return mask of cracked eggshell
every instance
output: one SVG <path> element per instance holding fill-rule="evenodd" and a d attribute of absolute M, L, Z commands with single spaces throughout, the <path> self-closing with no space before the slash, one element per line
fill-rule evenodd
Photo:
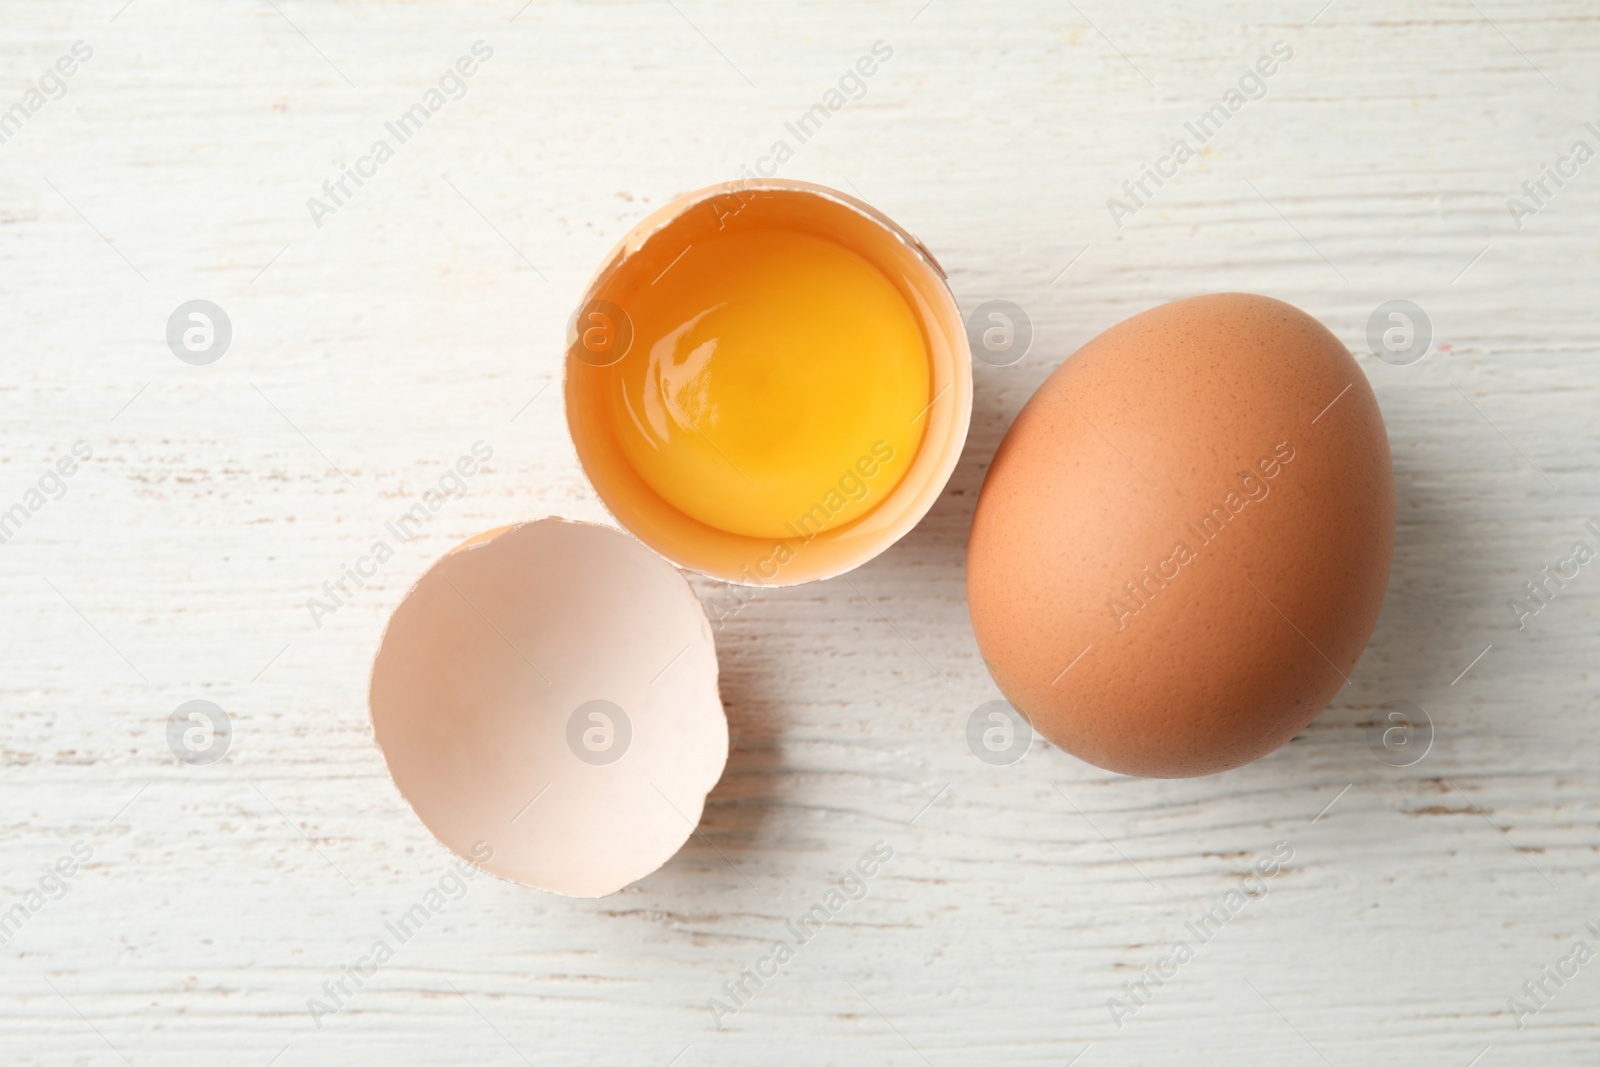
<path fill-rule="evenodd" d="M 717 688 L 718 669 L 712 633 L 700 602 L 680 572 L 623 532 L 595 524 L 546 519 L 483 533 L 444 555 L 413 587 L 388 623 L 373 668 L 369 698 L 374 732 L 396 786 L 432 834 L 447 848 L 500 877 L 567 896 L 596 897 L 616 892 L 660 868 L 689 838 L 726 763 L 729 731 Z"/>
<path fill-rule="evenodd" d="M 737 180 L 691 192 L 660 208 L 629 230 L 590 282 L 568 327 L 564 388 L 568 428 L 581 466 L 609 515 L 648 546 L 680 566 L 731 583 L 758 586 L 787 586 L 834 577 L 859 567 L 884 552 L 918 524 L 943 492 L 964 450 L 973 404 L 972 358 L 962 317 L 942 267 L 921 241 L 876 208 L 848 194 L 813 183 L 775 178 Z M 748 228 L 794 228 L 827 237 L 865 258 L 896 286 L 921 327 L 929 358 L 930 392 L 924 437 L 908 472 L 877 506 L 861 518 L 805 538 L 781 539 L 751 537 L 713 528 L 682 513 L 654 492 L 629 464 L 604 413 L 605 370 L 615 359 L 600 361 L 584 347 L 582 326 L 596 313 L 614 316 L 630 302 L 630 293 L 655 279 L 693 244 L 721 231 Z"/>

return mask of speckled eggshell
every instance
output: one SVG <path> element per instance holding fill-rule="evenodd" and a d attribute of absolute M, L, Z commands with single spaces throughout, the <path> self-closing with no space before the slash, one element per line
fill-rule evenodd
<path fill-rule="evenodd" d="M 1254 294 L 1217 294 L 1176 301 L 1132 317 L 1096 337 L 1054 371 L 1022 410 L 993 460 L 977 506 L 968 549 L 968 602 L 979 649 L 1002 692 L 1049 740 L 1082 759 L 1113 771 L 1152 777 L 1200 776 L 1238 766 L 1277 749 L 1307 725 L 1345 684 L 1373 631 L 1387 584 L 1394 533 L 1394 489 L 1388 441 L 1377 400 L 1356 361 L 1326 327 L 1291 305 Z"/>

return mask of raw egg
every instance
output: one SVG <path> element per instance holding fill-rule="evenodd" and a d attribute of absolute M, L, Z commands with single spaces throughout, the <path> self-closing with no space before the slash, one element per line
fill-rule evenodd
<path fill-rule="evenodd" d="M 1325 326 L 1288 304 L 1259 295 L 1219 294 L 1180 300 L 1134 316 L 1093 339 L 1051 374 L 1021 411 L 992 461 L 975 513 L 968 549 L 968 602 L 979 649 L 1002 693 L 1051 742 L 1110 771 L 1154 777 L 1199 776 L 1232 768 L 1271 752 L 1304 728 L 1348 681 L 1376 623 L 1389 574 L 1396 513 L 1389 446 L 1377 400 L 1355 360 Z"/>
<path fill-rule="evenodd" d="M 965 332 L 941 268 L 916 239 L 858 199 L 805 182 L 743 181 L 690 194 L 653 214 L 626 236 L 586 291 L 568 334 L 566 414 L 581 464 L 605 505 L 624 527 L 673 562 L 736 583 L 785 586 L 834 575 L 860 565 L 904 535 L 931 507 L 959 459 L 971 413 L 971 367 Z"/>

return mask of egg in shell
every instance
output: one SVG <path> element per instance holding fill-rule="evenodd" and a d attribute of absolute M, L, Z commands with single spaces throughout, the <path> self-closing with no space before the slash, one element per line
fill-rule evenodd
<path fill-rule="evenodd" d="M 587 287 L 569 325 L 564 390 L 568 426 L 582 469 L 610 514 L 645 544 L 680 566 L 744 585 L 785 586 L 837 576 L 879 555 L 916 525 L 938 498 L 960 458 L 970 420 L 973 372 L 965 327 L 942 268 L 919 240 L 872 206 L 839 190 L 787 179 L 743 179 L 689 193 L 653 212 L 626 233 Z"/>
<path fill-rule="evenodd" d="M 1376 623 L 1389 575 L 1396 508 L 1389 446 L 1378 402 L 1357 362 L 1325 326 L 1293 306 L 1261 295 L 1217 294 L 1179 300 L 1131 317 L 1091 340 L 1052 373 L 1020 412 L 994 458 L 977 504 L 968 549 L 968 593 L 972 625 L 984 660 L 1005 697 L 1052 742 L 1097 766 L 1138 776 L 1173 777 L 1221 772 L 1272 752 L 1305 727 L 1349 680 Z"/>

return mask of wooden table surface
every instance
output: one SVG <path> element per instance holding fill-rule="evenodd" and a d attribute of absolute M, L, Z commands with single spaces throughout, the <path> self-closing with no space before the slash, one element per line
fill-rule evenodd
<path fill-rule="evenodd" d="M 1600 13 L 1571 2 L 1239 0 L 1219 4 L 725 2 L 3 0 L 0 93 L 0 512 L 22 505 L 1 549 L 0 1059 L 9 1064 L 1018 1064 L 1594 1064 L 1600 1054 L 1600 737 L 1595 715 L 1600 563 L 1579 568 L 1522 627 L 1507 603 L 1600 525 L 1600 160 Z M 778 172 L 859 193 L 919 235 L 944 263 L 963 309 L 1006 298 L 1028 313 L 1036 338 L 1015 366 L 979 366 L 970 443 L 946 494 L 904 542 L 845 580 L 762 593 L 717 632 L 733 752 L 695 838 L 660 871 L 613 898 L 574 901 L 478 877 L 365 979 L 346 974 L 451 865 L 391 785 L 368 724 L 365 679 L 382 625 L 408 586 L 439 553 L 475 531 L 546 514 L 603 520 L 564 429 L 557 378 L 565 320 L 599 258 L 631 223 L 676 195 L 762 165 L 780 139 L 792 150 Z M 1038 741 L 1018 764 L 990 767 L 967 750 L 968 715 L 998 694 L 977 655 L 964 604 L 965 535 L 989 459 L 1013 416 L 1050 369 L 1108 325 L 1166 300 L 1219 289 L 1271 293 L 1319 316 L 1356 354 L 1383 404 L 1394 455 L 1400 520 L 1383 617 L 1350 685 L 1294 743 L 1251 766 L 1204 780 L 1144 781 L 1102 772 Z M 878 841 L 894 858 L 739 1011 L 715 1021 L 709 1005 Z M 479 474 L 336 612 L 306 606 L 479 440 L 494 452 Z M 176 760 L 167 721 L 186 700 L 213 701 L 232 721 L 227 754 L 207 766 Z M 213 301 L 232 324 L 228 350 L 208 366 L 175 359 L 165 324 L 189 300 Z M 1374 358 L 1367 322 L 1387 300 L 1411 300 L 1432 326 L 1428 353 L 1404 365 Z M 1371 738 L 1401 701 L 1432 721 L 1431 749 L 1409 766 Z M 403 144 L 385 131 L 480 42 L 480 63 Z M 394 151 L 334 203 L 324 191 L 383 137 Z M 802 144 L 785 125 L 841 87 L 843 104 Z M 1203 145 L 1186 129 L 1244 84 Z M 858 84 L 845 76 L 879 42 L 892 54 Z M 1203 940 L 1188 925 L 1221 905 L 1229 921 Z M 1264 883 L 1245 874 L 1275 851 L 1293 856 Z M 1259 81 L 1246 76 L 1275 45 L 1293 53 Z M 1149 164 L 1177 174 L 1127 200 Z M 1163 163 L 1176 137 L 1195 143 L 1194 159 Z"/>

